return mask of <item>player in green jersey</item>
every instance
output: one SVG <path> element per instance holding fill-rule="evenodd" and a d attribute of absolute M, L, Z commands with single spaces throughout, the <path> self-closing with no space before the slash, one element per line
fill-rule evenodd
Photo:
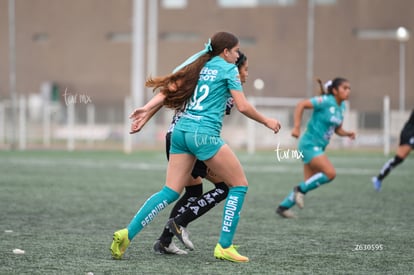
<path fill-rule="evenodd" d="M 227 197 L 229 189 L 227 185 L 220 179 L 206 166 L 204 162 L 197 160 L 194 165 L 191 175 L 191 184 L 185 187 L 185 192 L 175 204 L 170 213 L 170 218 L 161 235 L 154 244 L 153 248 L 156 253 L 165 254 L 187 254 L 187 251 L 181 249 L 176 246 L 172 240 L 174 235 L 170 230 L 174 230 L 177 235 L 178 232 L 174 229 L 179 228 L 181 232 L 179 235 L 180 239 L 191 251 L 194 246 L 190 239 L 187 229 L 188 224 L 197 219 L 206 213 Z M 242 84 L 246 82 L 248 75 L 248 63 L 246 55 L 239 51 L 239 57 L 236 62 Z M 166 136 L 166 150 L 167 158 L 169 158 L 171 139 L 172 132 L 182 113 L 176 112 L 173 119 Z M 206 178 L 216 186 L 203 194 L 202 178 Z M 229 115 L 233 106 L 233 98 L 228 98 L 226 105 L 226 114 Z"/>
<path fill-rule="evenodd" d="M 299 208 L 304 208 L 304 198 L 306 193 L 318 187 L 331 181 L 335 178 L 336 174 L 335 168 L 325 154 L 325 148 L 329 143 L 331 136 L 335 133 L 340 136 L 345 136 L 354 139 L 356 134 L 351 131 L 346 131 L 342 127 L 345 105 L 344 101 L 348 99 L 351 90 L 349 81 L 343 78 L 336 78 L 325 85 L 327 89 L 327 94 L 321 81 L 319 80 L 322 95 L 301 101 L 296 107 L 294 114 L 294 127 L 292 131 L 292 136 L 296 138 L 300 137 L 300 126 L 304 109 L 313 109 L 312 115 L 308 123 L 305 132 L 299 139 L 298 149 L 303 156 L 304 168 L 304 181 L 294 187 L 293 191 L 282 201 L 276 210 L 276 213 L 285 218 L 293 218 L 297 216 L 289 209 L 297 204 Z"/>
<path fill-rule="evenodd" d="M 274 132 L 279 132 L 280 124 L 277 120 L 266 117 L 257 111 L 246 99 L 243 92 L 237 68 L 234 63 L 239 56 L 239 42 L 237 37 L 227 32 L 219 32 L 214 35 L 202 53 L 178 68 L 173 74 L 148 80 L 145 85 L 160 90 L 160 98 L 165 106 L 175 109 L 180 109 L 185 105 L 182 116 L 177 123 L 174 129 L 171 140 L 170 158 L 168 165 L 165 185 L 160 192 L 153 194 L 138 211 L 127 227 L 114 233 L 111 251 L 113 259 L 121 259 L 131 240 L 161 211 L 169 204 L 177 199 L 185 186 L 196 159 L 204 161 L 211 170 L 229 186 L 229 192 L 224 207 L 220 238 L 213 253 L 216 258 L 237 262 L 248 262 L 248 258 L 239 254 L 233 244 L 233 238 L 236 231 L 248 183 L 241 164 L 231 149 L 220 137 L 222 122 L 228 98 L 233 97 L 237 109 L 246 116 L 263 124 Z M 155 101 L 153 106 L 148 106 L 148 113 L 159 104 Z"/>

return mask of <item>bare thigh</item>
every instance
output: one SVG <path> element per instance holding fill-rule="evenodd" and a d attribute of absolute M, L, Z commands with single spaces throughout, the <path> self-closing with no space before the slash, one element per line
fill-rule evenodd
<path fill-rule="evenodd" d="M 217 177 L 221 179 L 229 186 L 247 186 L 248 182 L 240 162 L 237 157 L 227 144 L 224 144 L 220 149 L 213 157 L 205 161 L 206 165 L 212 170 Z"/>
<path fill-rule="evenodd" d="M 181 193 L 184 187 L 190 185 L 192 182 L 191 172 L 196 159 L 195 156 L 188 154 L 170 154 L 170 158 L 168 163 L 166 181 L 165 185 L 172 189 L 178 193 Z"/>
<path fill-rule="evenodd" d="M 319 155 L 311 160 L 307 165 L 306 163 L 304 167 L 304 171 L 305 181 L 313 175 L 320 172 L 324 173 L 330 180 L 334 179 L 336 176 L 336 172 L 334 167 L 326 155 Z"/>

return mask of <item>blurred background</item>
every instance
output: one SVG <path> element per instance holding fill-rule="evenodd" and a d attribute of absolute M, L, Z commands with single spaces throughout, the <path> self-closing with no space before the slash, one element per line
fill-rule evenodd
<path fill-rule="evenodd" d="M 239 36 L 241 49 L 249 59 L 249 78 L 244 89 L 251 102 L 262 112 L 277 118 L 282 122 L 283 131 L 277 136 L 242 116 L 235 110 L 224 120 L 223 137 L 232 147 L 253 152 L 258 149 L 294 146 L 295 140 L 290 137 L 293 108 L 299 100 L 320 94 L 315 78 L 321 78 L 324 82 L 339 76 L 349 79 L 352 89 L 344 124 L 344 128 L 357 131 L 358 139 L 352 142 L 346 139 L 333 138 L 332 147 L 381 150 L 386 154 L 397 144 L 400 130 L 414 106 L 414 44 L 412 32 L 414 28 L 414 1 L 408 0 L 150 0 L 0 0 L 0 146 L 1 150 L 54 149 L 76 150 L 89 149 L 114 149 L 130 152 L 137 148 L 163 148 L 164 136 L 172 116 L 172 110 L 161 110 L 140 134 L 129 135 L 129 113 L 152 97 L 152 91 L 144 88 L 145 77 L 167 74 L 190 55 L 204 48 L 204 44 L 216 31 L 229 31 Z"/>

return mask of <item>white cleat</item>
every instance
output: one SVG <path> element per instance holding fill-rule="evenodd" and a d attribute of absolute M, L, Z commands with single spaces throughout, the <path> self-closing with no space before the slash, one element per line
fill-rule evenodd
<path fill-rule="evenodd" d="M 292 210 L 288 209 L 285 209 L 285 210 L 279 207 L 276 209 L 276 213 L 282 217 L 285 218 L 297 218 L 297 217 Z"/>
<path fill-rule="evenodd" d="M 186 229 L 185 227 L 181 226 L 176 224 L 173 218 L 169 219 L 166 226 L 169 228 L 170 232 L 174 234 L 185 246 L 187 248 L 191 250 L 195 249 L 193 244 L 189 238 L 189 233 Z"/>
<path fill-rule="evenodd" d="M 298 187 L 295 187 L 294 194 L 294 198 L 297 205 L 300 209 L 303 209 L 304 207 L 304 199 L 305 195 L 298 190 Z"/>
<path fill-rule="evenodd" d="M 157 240 L 154 244 L 153 248 L 155 253 L 162 254 L 168 254 L 183 255 L 188 254 L 187 251 L 181 249 L 176 246 L 174 242 L 172 242 L 167 246 L 163 245 L 160 240 Z"/>

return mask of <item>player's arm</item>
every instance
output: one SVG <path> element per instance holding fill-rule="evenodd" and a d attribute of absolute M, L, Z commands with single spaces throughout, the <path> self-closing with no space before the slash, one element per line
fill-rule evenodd
<path fill-rule="evenodd" d="M 133 134 L 139 132 L 144 126 L 153 116 L 156 113 L 161 109 L 163 105 L 161 103 L 160 105 L 153 107 L 150 111 L 143 113 L 142 112 L 142 117 L 139 117 L 133 120 L 132 124 L 131 122 L 131 127 L 130 134 Z M 138 112 L 139 112 L 139 108 L 135 110 Z"/>
<path fill-rule="evenodd" d="M 166 96 L 162 93 L 157 93 L 155 96 L 142 107 L 136 109 L 130 114 L 129 118 L 132 119 L 136 119 L 139 115 L 140 113 L 144 112 L 148 112 L 152 110 L 154 108 L 162 106 L 165 98 Z"/>
<path fill-rule="evenodd" d="M 335 129 L 335 133 L 339 136 L 344 137 L 348 137 L 353 140 L 354 140 L 356 135 L 355 132 L 351 131 L 347 131 L 342 128 L 342 123 L 340 126 Z"/>
<path fill-rule="evenodd" d="M 275 132 L 276 133 L 280 130 L 281 126 L 278 120 L 266 117 L 256 110 L 253 105 L 250 104 L 245 97 L 244 93 L 239 91 L 234 90 L 230 90 L 231 93 L 235 104 L 239 112 L 240 112 L 249 118 L 258 122 L 264 125 Z"/>
<path fill-rule="evenodd" d="M 133 120 L 131 127 L 130 134 L 136 133 L 136 132 L 140 131 L 145 124 L 152 118 L 154 114 L 160 110 L 163 105 L 163 102 L 165 98 L 165 94 L 159 93 L 153 97 L 149 102 L 142 107 L 135 109 L 131 114 L 129 118 Z"/>
<path fill-rule="evenodd" d="M 313 109 L 313 105 L 311 101 L 308 99 L 300 101 L 297 105 L 294 111 L 294 125 L 291 134 L 293 137 L 298 138 L 300 135 L 300 128 L 302 120 L 304 109 Z"/>

